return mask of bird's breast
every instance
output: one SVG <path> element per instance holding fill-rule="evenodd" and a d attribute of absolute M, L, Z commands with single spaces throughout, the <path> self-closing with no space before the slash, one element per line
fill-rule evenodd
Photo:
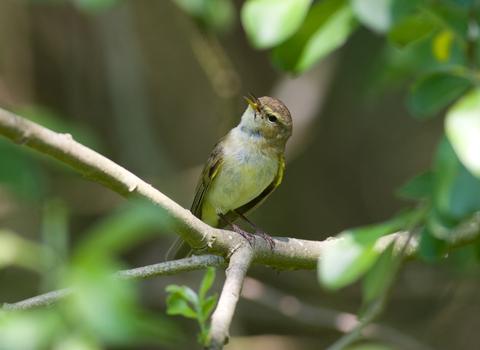
<path fill-rule="evenodd" d="M 224 213 L 240 207 L 249 202 L 258 196 L 271 184 L 278 172 L 279 164 L 279 155 L 265 147 L 261 139 L 257 141 L 257 137 L 247 137 L 228 143 L 224 146 L 223 163 L 206 194 L 206 198 L 217 212 L 220 211 Z"/>

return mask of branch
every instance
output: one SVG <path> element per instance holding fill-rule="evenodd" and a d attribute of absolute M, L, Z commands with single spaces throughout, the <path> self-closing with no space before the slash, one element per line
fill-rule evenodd
<path fill-rule="evenodd" d="M 51 156 L 75 169 L 88 179 L 100 183 L 116 192 L 131 201 L 149 202 L 159 207 L 167 217 L 169 226 L 191 245 L 195 248 L 199 248 L 205 245 L 205 241 L 209 241 L 215 230 L 197 219 L 191 213 L 133 174 L 117 164 L 87 147 L 73 140 L 71 134 L 62 134 L 56 133 L 35 123 L 15 115 L 0 108 L 0 133 L 20 145 L 25 145 Z"/>
<path fill-rule="evenodd" d="M 0 133 L 20 145 L 25 145 L 53 157 L 75 169 L 87 178 L 100 183 L 133 202 L 146 202 L 155 205 L 166 218 L 167 224 L 195 249 L 195 254 L 213 254 L 227 258 L 240 248 L 247 244 L 244 238 L 231 231 L 215 229 L 202 222 L 187 210 L 127 170 L 105 157 L 73 140 L 70 134 L 59 134 L 41 126 L 4 110 L 0 108 Z M 257 238 L 254 250 L 253 263 L 279 269 L 316 269 L 318 258 L 322 256 L 323 252 L 337 242 L 337 238 L 330 238 L 324 241 L 311 241 L 285 237 L 281 238 L 276 237 L 276 251 L 272 252 L 268 243 L 262 238 Z M 466 222 L 453 231 L 448 242 L 451 249 L 473 243 L 479 234 L 480 215 L 475 215 L 473 219 Z M 398 233 L 381 238 L 377 243 L 377 248 L 382 250 L 395 238 L 400 243 L 408 237 L 408 233 Z M 407 260 L 415 259 L 418 250 L 419 238 L 414 235 L 404 252 Z"/>
<path fill-rule="evenodd" d="M 211 255 L 204 255 L 202 256 L 194 256 L 179 260 L 166 262 L 142 267 L 129 270 L 123 270 L 111 275 L 112 278 L 127 281 L 136 281 L 164 275 L 173 275 L 181 272 L 185 272 L 203 269 L 207 267 L 226 267 L 227 264 L 223 258 Z M 72 295 L 75 291 L 74 287 L 67 288 L 47 293 L 15 303 L 4 303 L 3 308 L 3 313 L 30 309 L 52 305 L 57 302 L 63 300 Z M 0 310 L 0 315 L 3 314 Z"/>
<path fill-rule="evenodd" d="M 253 257 L 252 250 L 248 247 L 244 247 L 233 254 L 231 258 L 229 266 L 226 272 L 226 280 L 219 299 L 218 304 L 212 316 L 212 320 L 210 334 L 211 350 L 220 350 L 228 341 L 229 335 L 228 333 L 233 316 L 235 308 L 239 298 L 246 273 L 252 261 Z"/>
<path fill-rule="evenodd" d="M 13 303 L 4 303 L 3 310 L 0 310 L 0 315 L 3 315 L 9 312 L 21 311 L 41 307 L 47 307 L 59 301 L 64 300 L 68 297 L 72 295 L 74 291 L 74 287 L 71 287 L 47 293 L 24 300 L 19 302 Z"/>

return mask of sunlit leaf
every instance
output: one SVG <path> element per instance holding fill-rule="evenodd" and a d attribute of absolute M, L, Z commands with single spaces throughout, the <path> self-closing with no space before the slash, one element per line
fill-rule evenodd
<path fill-rule="evenodd" d="M 448 72 L 438 72 L 421 76 L 410 89 L 408 97 L 408 104 L 411 110 L 421 118 L 431 116 L 465 93 L 468 89 L 472 87 L 472 83 L 470 79 L 460 75 Z"/>
<path fill-rule="evenodd" d="M 273 47 L 283 42 L 294 34 L 301 26 L 311 4 L 312 0 L 247 0 L 243 6 L 241 12 L 241 17 L 244 28 L 250 41 L 255 48 L 260 49 L 265 49 Z"/>
<path fill-rule="evenodd" d="M 364 25 L 375 31 L 383 33 L 389 29 L 393 22 L 392 13 L 391 8 L 394 2 L 393 0 L 381 0 L 377 1 L 361 0 L 352 0 L 351 2 L 354 10 L 357 17 L 362 23 Z"/>
<path fill-rule="evenodd" d="M 327 0 L 317 4 L 310 10 L 304 23 L 300 30 L 291 38 L 281 45 L 272 50 L 272 54 L 271 58 L 274 65 L 283 70 L 298 73 L 302 72 L 310 68 L 318 61 L 345 43 L 350 34 L 359 26 L 353 15 L 351 7 L 343 0 Z"/>
<path fill-rule="evenodd" d="M 445 121 L 445 132 L 453 147 L 459 159 L 470 172 L 480 179 L 480 89 L 475 89 L 462 98 L 451 107 L 447 113 Z"/>
<path fill-rule="evenodd" d="M 440 62 L 446 62 L 450 58 L 452 45 L 454 36 L 450 30 L 443 30 L 434 37 L 432 46 L 432 50 L 435 58 Z"/>
<path fill-rule="evenodd" d="M 170 285 L 166 287 L 166 291 L 170 293 L 174 293 L 179 295 L 184 299 L 190 302 L 194 305 L 198 305 L 199 303 L 199 299 L 197 294 L 190 288 L 186 286 Z"/>
<path fill-rule="evenodd" d="M 189 305 L 186 299 L 184 299 L 179 293 L 175 293 L 167 296 L 167 314 L 172 315 L 181 315 L 188 318 L 197 318 L 197 314 Z"/>
<path fill-rule="evenodd" d="M 383 236 L 394 232 L 397 227 L 397 223 L 393 221 L 375 225 L 344 231 L 337 236 L 342 239 L 330 248 L 318 261 L 318 274 L 321 285 L 330 290 L 336 290 L 354 282 L 370 269 L 378 257 L 379 252 L 373 249 L 377 239 Z"/>

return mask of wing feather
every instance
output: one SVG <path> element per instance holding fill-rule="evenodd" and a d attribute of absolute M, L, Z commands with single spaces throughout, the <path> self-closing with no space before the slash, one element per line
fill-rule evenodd
<path fill-rule="evenodd" d="M 223 164 L 223 159 L 221 156 L 223 147 L 223 143 L 224 137 L 218 141 L 213 150 L 209 158 L 205 164 L 203 170 L 196 188 L 194 200 L 192 204 L 191 211 L 195 216 L 201 219 L 202 213 L 202 204 L 205 193 L 208 189 L 212 181 L 219 170 Z"/>

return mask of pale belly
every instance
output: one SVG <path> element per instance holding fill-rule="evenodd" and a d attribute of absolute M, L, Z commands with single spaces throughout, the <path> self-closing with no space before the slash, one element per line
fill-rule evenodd
<path fill-rule="evenodd" d="M 240 207 L 254 199 L 262 193 L 272 182 L 278 173 L 279 159 L 277 155 L 269 155 L 258 153 L 252 156 L 251 152 L 237 152 L 234 156 L 226 160 L 224 164 L 215 177 L 205 195 L 202 205 L 202 220 L 213 226 L 217 226 L 218 218 L 217 212 L 225 213 Z M 246 158 L 244 154 L 250 154 Z"/>

